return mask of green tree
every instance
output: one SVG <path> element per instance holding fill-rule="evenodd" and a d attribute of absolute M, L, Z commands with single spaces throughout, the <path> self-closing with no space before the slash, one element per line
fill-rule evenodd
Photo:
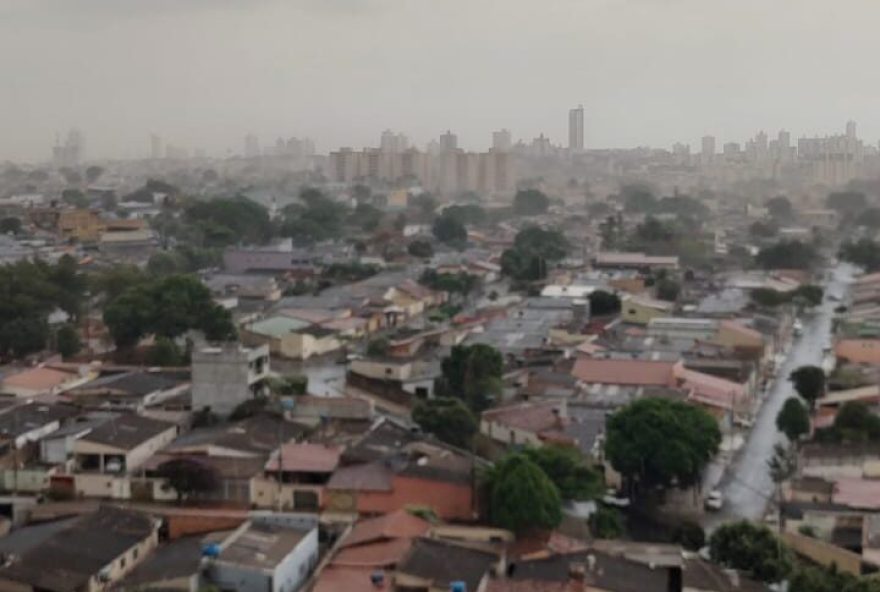
<path fill-rule="evenodd" d="M 791 241 L 784 240 L 761 249 L 755 259 L 757 264 L 764 269 L 798 269 L 803 270 L 810 269 L 818 259 L 818 254 L 812 245 L 795 240 Z"/>
<path fill-rule="evenodd" d="M 104 171 L 102 167 L 94 165 L 88 167 L 85 172 L 85 176 L 86 180 L 89 184 L 93 184 L 100 178 Z"/>
<path fill-rule="evenodd" d="M 706 535 L 704 530 L 701 525 L 695 522 L 686 521 L 678 525 L 674 530 L 672 536 L 672 541 L 681 545 L 685 549 L 691 551 L 698 551 L 706 545 Z"/>
<path fill-rule="evenodd" d="M 493 468 L 489 485 L 490 509 L 490 519 L 494 525 L 511 530 L 519 534 L 525 534 L 536 531 L 550 530 L 558 526 L 562 519 L 561 502 L 558 490 L 538 466 L 522 454 L 513 454 L 506 457 Z"/>
<path fill-rule="evenodd" d="M 810 365 L 806 365 L 798 368 L 791 372 L 789 378 L 798 394 L 808 403 L 810 409 L 814 409 L 816 400 L 824 395 L 826 384 L 826 377 L 823 369 L 819 367 Z"/>
<path fill-rule="evenodd" d="M 607 422 L 606 456 L 616 470 L 635 483 L 645 487 L 678 485 L 687 486 L 697 481 L 703 469 L 717 452 L 721 442 L 720 428 L 714 418 L 701 408 L 681 402 L 665 399 L 648 398 L 637 400 L 613 414 Z"/>
<path fill-rule="evenodd" d="M 425 258 L 431 258 L 434 254 L 433 246 L 430 241 L 422 239 L 412 241 L 407 248 L 409 254 L 414 257 Z"/>
<path fill-rule="evenodd" d="M 591 534 L 595 537 L 601 539 L 617 539 L 622 537 L 626 531 L 625 521 L 623 516 L 617 509 L 606 507 L 599 507 L 590 517 L 589 522 Z"/>
<path fill-rule="evenodd" d="M 308 377 L 303 375 L 289 375 L 274 379 L 270 383 L 270 389 L 274 394 L 282 396 L 299 396 L 308 394 Z"/>
<path fill-rule="evenodd" d="M 795 449 L 778 442 L 774 447 L 774 452 L 770 459 L 768 459 L 767 463 L 771 478 L 778 488 L 784 482 L 790 479 L 796 474 L 797 468 L 797 455 Z"/>
<path fill-rule="evenodd" d="M 477 420 L 474 415 L 460 399 L 448 397 L 438 397 L 424 401 L 419 401 L 415 406 L 412 412 L 412 419 L 425 431 L 432 434 L 442 441 L 457 447 L 470 448 L 471 441 L 478 428 Z"/>
<path fill-rule="evenodd" d="M 863 238 L 856 241 L 848 241 L 843 243 L 838 256 L 843 260 L 865 268 L 866 271 L 872 272 L 880 269 L 880 244 L 868 238 Z"/>
<path fill-rule="evenodd" d="M 149 273 L 155 276 L 162 277 L 178 274 L 188 271 L 185 267 L 185 263 L 180 256 L 173 252 L 164 251 L 160 251 L 151 255 L 147 263 L 147 269 Z"/>
<path fill-rule="evenodd" d="M 810 429 L 810 420 L 808 410 L 798 397 L 790 397 L 785 402 L 778 414 L 776 420 L 777 428 L 786 435 L 790 442 L 794 443 L 798 441 L 800 437 L 808 433 Z"/>
<path fill-rule="evenodd" d="M 791 572 L 792 560 L 790 552 L 778 538 L 765 526 L 753 524 L 746 520 L 722 525 L 712 535 L 709 542 L 710 554 L 713 560 L 729 568 L 747 572 L 755 579 L 769 583 L 782 581 Z"/>
<path fill-rule="evenodd" d="M 183 218 L 185 222 L 199 231 L 206 246 L 221 247 L 238 243 L 263 244 L 273 237 L 273 227 L 267 209 L 261 205 L 243 196 L 228 198 L 216 198 L 192 203 L 184 212 Z"/>
<path fill-rule="evenodd" d="M 774 219 L 782 221 L 790 220 L 793 216 L 793 208 L 789 199 L 784 196 L 778 196 L 768 200 L 765 204 L 769 213 Z"/>
<path fill-rule="evenodd" d="M 535 255 L 550 261 L 559 261 L 567 255 L 570 245 L 562 233 L 555 229 L 545 229 L 538 226 L 527 226 L 518 232 L 514 240 L 514 248 L 528 255 Z"/>
<path fill-rule="evenodd" d="M 86 195 L 81 190 L 69 188 L 62 191 L 61 198 L 64 203 L 77 208 L 87 208 L 89 205 L 89 201 Z"/>
<path fill-rule="evenodd" d="M 644 186 L 635 185 L 621 187 L 621 196 L 625 211 L 633 213 L 647 213 L 655 211 L 657 207 L 657 200 L 649 188 Z"/>
<path fill-rule="evenodd" d="M 145 336 L 151 331 L 154 312 L 153 308 L 152 293 L 144 286 L 137 286 L 125 291 L 106 305 L 103 314 L 104 321 L 117 347 L 124 348 L 135 346 Z"/>
<path fill-rule="evenodd" d="M 673 279 L 667 278 L 662 278 L 657 282 L 655 287 L 657 298 L 664 301 L 675 302 L 678 298 L 681 291 L 681 284 Z"/>
<path fill-rule="evenodd" d="M 536 448 L 526 448 L 523 452 L 529 459 L 539 466 L 558 489 L 562 499 L 583 501 L 595 499 L 603 493 L 604 489 L 602 477 L 586 465 L 582 455 L 579 450 L 571 446 L 549 444 Z"/>
<path fill-rule="evenodd" d="M 178 501 L 197 495 L 210 493 L 216 490 L 219 485 L 219 477 L 214 469 L 198 459 L 190 458 L 180 458 L 167 461 L 158 466 L 156 473 L 159 478 L 165 479 L 170 487 L 177 493 Z"/>
<path fill-rule="evenodd" d="M 843 191 L 830 193 L 826 201 L 828 207 L 837 211 L 844 215 L 854 215 L 859 213 L 867 208 L 867 198 L 864 193 L 853 191 Z"/>
<path fill-rule="evenodd" d="M 621 310 L 621 299 L 615 294 L 601 290 L 597 290 L 590 293 L 588 297 L 590 308 L 590 315 L 598 317 L 618 314 Z"/>
<path fill-rule="evenodd" d="M 545 194 L 538 190 L 534 189 L 524 189 L 517 192 L 514 198 L 513 207 L 515 214 L 522 216 L 531 216 L 543 214 L 548 210 L 550 204 L 550 200 Z"/>
<path fill-rule="evenodd" d="M 488 407 L 500 394 L 502 383 L 503 359 L 501 354 L 491 346 L 483 344 L 453 346 L 449 356 L 444 358 L 441 363 L 442 374 L 436 381 L 435 390 L 439 396 L 461 398 L 473 412 L 479 413 Z"/>
<path fill-rule="evenodd" d="M 163 336 L 158 338 L 155 343 L 148 352 L 147 361 L 152 366 L 164 367 L 183 366 L 187 363 L 185 354 L 180 349 L 173 340 Z"/>
<path fill-rule="evenodd" d="M 749 228 L 749 235 L 754 238 L 772 238 L 778 235 L 779 228 L 773 220 L 767 221 L 759 221 L 754 222 Z"/>
<path fill-rule="evenodd" d="M 78 332 L 74 326 L 70 324 L 65 324 L 57 330 L 56 337 L 56 342 L 57 350 L 65 359 L 76 355 L 82 348 L 82 344 Z"/>
<path fill-rule="evenodd" d="M 0 219 L 0 233 L 5 234 L 20 234 L 22 227 L 22 222 L 20 218 L 12 216 Z"/>
<path fill-rule="evenodd" d="M 388 339 L 383 337 L 379 337 L 369 341 L 366 348 L 366 354 L 371 357 L 382 357 L 386 355 L 390 346 Z"/>
<path fill-rule="evenodd" d="M 444 244 L 456 246 L 462 246 L 467 240 L 467 231 L 464 223 L 455 217 L 443 214 L 434 221 L 432 229 L 435 238 Z"/>
<path fill-rule="evenodd" d="M 880 419 L 866 404 L 856 401 L 850 401 L 842 405 L 835 417 L 832 428 L 838 441 L 845 442 L 860 443 L 880 440 Z"/>

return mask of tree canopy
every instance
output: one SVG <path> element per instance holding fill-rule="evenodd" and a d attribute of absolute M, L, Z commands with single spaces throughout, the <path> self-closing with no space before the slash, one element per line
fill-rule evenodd
<path fill-rule="evenodd" d="M 497 526 L 511 530 L 519 534 L 553 529 L 562 521 L 561 499 L 557 488 L 538 465 L 522 454 L 510 454 L 493 467 L 489 481 L 490 515 L 491 522 Z"/>
<path fill-rule="evenodd" d="M 710 554 L 713 560 L 727 567 L 749 573 L 755 579 L 769 583 L 782 581 L 791 571 L 792 559 L 790 551 L 766 526 L 753 524 L 746 520 L 722 525 L 711 536 L 709 542 Z"/>
<path fill-rule="evenodd" d="M 412 412 L 412 419 L 424 430 L 434 435 L 442 441 L 463 448 L 469 448 L 473 437 L 478 428 L 478 423 L 476 418 L 461 399 L 450 397 L 439 397 L 423 401 L 419 401 L 415 406 Z"/>
<path fill-rule="evenodd" d="M 433 234 L 437 240 L 445 244 L 457 247 L 463 246 L 467 240 L 467 230 L 464 223 L 454 215 L 450 215 L 445 212 L 435 220 L 432 227 Z"/>
<path fill-rule="evenodd" d="M 721 442 L 720 428 L 714 418 L 701 408 L 683 402 L 664 399 L 646 398 L 637 400 L 613 414 L 608 421 L 606 447 L 606 455 L 615 469 L 636 483 L 648 487 L 656 485 L 667 487 L 673 485 L 686 486 L 696 482 L 705 466 L 717 452 Z"/>
<path fill-rule="evenodd" d="M 198 329 L 204 332 L 207 339 L 214 341 L 233 339 L 237 336 L 229 312 L 213 302 L 209 291 L 195 276 L 176 275 L 158 279 L 151 279 L 127 289 L 107 303 L 104 310 L 104 320 L 118 347 L 129 347 L 135 345 L 143 337 L 151 334 L 172 338 L 176 337 L 191 329 Z"/>
<path fill-rule="evenodd" d="M 767 200 L 766 206 L 770 215 L 775 219 L 783 221 L 790 220 L 793 216 L 793 208 L 789 199 L 784 196 L 778 196 Z"/>
<path fill-rule="evenodd" d="M 238 243 L 255 244 L 265 244 L 273 235 L 273 227 L 267 210 L 261 205 L 243 196 L 228 198 L 217 198 L 195 202 L 184 210 L 184 221 L 201 233 L 205 246 L 222 247 Z"/>
<path fill-rule="evenodd" d="M 513 207 L 515 214 L 522 216 L 532 216 L 542 214 L 548 210 L 550 203 L 549 198 L 542 192 L 536 189 L 522 189 L 517 192 L 514 198 Z"/>
<path fill-rule="evenodd" d="M 755 259 L 757 264 L 764 269 L 799 269 L 804 270 L 809 269 L 817 262 L 818 254 L 812 245 L 796 240 L 783 240 L 761 249 Z"/>
<path fill-rule="evenodd" d="M 790 397 L 785 402 L 776 419 L 776 424 L 778 429 L 785 434 L 789 441 L 795 442 L 802 436 L 808 433 L 810 429 L 810 420 L 808 410 L 798 397 Z"/>
<path fill-rule="evenodd" d="M 431 258 L 434 254 L 433 244 L 428 240 L 422 239 L 418 239 L 409 243 L 407 249 L 408 253 L 414 257 L 425 258 Z"/>
<path fill-rule="evenodd" d="M 299 198 L 301 203 L 292 204 L 284 208 L 280 232 L 283 236 L 291 238 L 296 244 L 310 244 L 340 237 L 349 218 L 349 208 L 344 204 L 331 199 L 318 189 L 307 188 L 300 192 Z"/>
<path fill-rule="evenodd" d="M 880 269 L 880 244 L 868 238 L 863 238 L 856 241 L 850 241 L 844 242 L 840 249 L 839 256 L 842 260 L 861 266 L 870 272 Z"/>
<path fill-rule="evenodd" d="M 604 316 L 618 314 L 621 310 L 621 299 L 615 294 L 601 290 L 595 290 L 588 295 L 591 316 Z"/>
<path fill-rule="evenodd" d="M 523 450 L 523 454 L 540 467 L 557 488 L 563 500 L 574 500 L 583 501 L 595 499 L 604 492 L 602 476 L 586 465 L 582 455 L 576 447 L 550 444 L 535 448 L 530 447 Z"/>
<path fill-rule="evenodd" d="M 542 279 L 546 276 L 548 262 L 559 261 L 565 257 L 569 248 L 569 243 L 562 233 L 554 229 L 546 229 L 536 226 L 528 226 L 518 232 L 515 238 L 513 247 L 504 251 L 501 260 L 502 273 L 515 279 L 530 281 Z"/>
<path fill-rule="evenodd" d="M 811 365 L 806 365 L 798 368 L 791 372 L 789 379 L 793 384 L 795 389 L 801 397 L 807 402 L 811 409 L 813 408 L 817 399 L 824 395 L 826 384 L 826 378 L 824 370 L 819 367 Z"/>
<path fill-rule="evenodd" d="M 179 501 L 195 495 L 209 493 L 215 490 L 219 484 L 219 477 L 214 469 L 198 459 L 188 458 L 171 459 L 163 463 L 157 468 L 157 476 L 166 480 L 169 486 L 175 490 Z"/>
<path fill-rule="evenodd" d="M 834 192 L 829 195 L 826 201 L 828 207 L 837 211 L 844 215 L 853 215 L 859 213 L 867 208 L 867 198 L 865 194 L 857 191 L 842 191 L 840 192 Z"/>
<path fill-rule="evenodd" d="M 48 315 L 58 307 L 75 319 L 79 314 L 85 299 L 86 277 L 78 271 L 76 262 L 69 256 L 64 256 L 54 265 L 39 260 L 35 261 L 24 260 L 0 266 L 0 356 L 10 355 L 18 357 L 42 350 L 46 347 L 49 336 Z"/>
<path fill-rule="evenodd" d="M 479 413 L 488 407 L 500 393 L 502 386 L 501 378 L 503 369 L 503 359 L 499 351 L 488 345 L 482 344 L 458 345 L 453 347 L 449 356 L 444 358 L 441 363 L 442 375 L 437 379 L 435 389 L 439 396 L 461 398 L 473 412 Z"/>

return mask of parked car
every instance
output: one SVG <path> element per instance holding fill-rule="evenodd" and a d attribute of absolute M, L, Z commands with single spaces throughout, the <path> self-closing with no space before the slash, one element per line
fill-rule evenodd
<path fill-rule="evenodd" d="M 803 323 L 799 320 L 795 320 L 794 324 L 793 325 L 793 331 L 795 336 L 801 336 L 803 333 Z"/>
<path fill-rule="evenodd" d="M 724 502 L 722 493 L 718 490 L 712 490 L 706 498 L 704 504 L 706 509 L 712 511 L 719 511 L 722 509 Z"/>
<path fill-rule="evenodd" d="M 613 489 L 608 489 L 605 495 L 602 499 L 603 503 L 607 505 L 619 508 L 626 508 L 630 506 L 630 499 L 621 493 Z"/>

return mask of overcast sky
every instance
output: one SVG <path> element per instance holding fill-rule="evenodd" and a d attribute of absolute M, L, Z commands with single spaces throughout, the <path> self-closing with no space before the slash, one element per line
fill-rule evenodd
<path fill-rule="evenodd" d="M 465 148 L 485 149 L 493 129 L 510 128 L 516 138 L 531 138 L 544 131 L 555 142 L 565 143 L 568 108 L 584 103 L 587 147 L 669 146 L 679 140 L 697 147 L 702 134 L 715 134 L 719 141 L 742 141 L 761 128 L 772 135 L 784 126 L 796 136 L 840 132 L 849 117 L 859 121 L 859 135 L 873 143 L 880 136 L 879 1 L 873 0 L 0 0 L 0 159 L 45 159 L 56 134 L 75 126 L 86 132 L 89 158 L 146 156 L 152 131 L 174 144 L 211 153 L 241 152 L 243 135 L 254 131 L 266 145 L 279 136 L 313 136 L 322 152 L 343 145 L 375 145 L 385 127 L 405 132 L 420 145 L 449 127 Z"/>

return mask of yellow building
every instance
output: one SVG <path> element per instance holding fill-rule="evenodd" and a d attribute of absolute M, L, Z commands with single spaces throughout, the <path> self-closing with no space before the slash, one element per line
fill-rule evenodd
<path fill-rule="evenodd" d="M 625 297 L 622 304 L 622 319 L 624 322 L 647 326 L 652 319 L 670 316 L 674 307 L 673 303 L 648 298 L 631 296 L 632 297 Z"/>

